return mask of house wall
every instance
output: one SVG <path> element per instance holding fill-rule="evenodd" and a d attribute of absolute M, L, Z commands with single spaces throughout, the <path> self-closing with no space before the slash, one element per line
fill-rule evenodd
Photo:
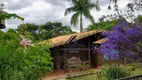
<path fill-rule="evenodd" d="M 72 43 L 68 45 L 66 45 L 67 46 L 71 47 L 70 48 L 70 50 L 64 50 L 62 49 L 66 48 L 65 45 L 56 47 L 50 49 L 52 54 L 52 57 L 55 59 L 53 60 L 54 62 L 55 69 L 64 69 L 64 64 L 66 63 L 67 59 L 69 59 L 74 56 L 78 58 L 80 58 L 81 61 L 88 61 L 89 60 L 89 56 L 88 53 L 89 55 L 88 51 L 90 51 L 88 43 L 88 38 L 84 38 L 84 39 L 79 40 L 76 42 Z M 80 45 L 84 47 L 81 49 L 79 48 L 81 48 Z M 78 50 L 73 50 L 76 49 Z"/>
<path fill-rule="evenodd" d="M 91 56 L 91 66 L 96 68 L 97 67 L 102 65 L 102 55 L 100 53 L 94 52 L 93 51 L 92 49 L 90 54 Z M 98 34 L 90 36 L 90 45 L 96 47 L 94 46 L 98 46 L 98 47 L 102 44 L 93 44 L 94 41 L 104 38 L 104 36 L 98 36 L 102 34 L 100 33 L 98 33 Z"/>
<path fill-rule="evenodd" d="M 54 67 L 55 69 L 59 69 L 60 68 L 59 61 L 60 63 L 59 58 L 59 47 L 55 47 L 50 49 L 51 51 L 51 56 L 53 57 Z"/>
<path fill-rule="evenodd" d="M 82 62 L 83 61 L 87 61 L 88 59 L 88 52 L 89 48 L 88 43 L 88 38 L 84 38 L 84 39 L 79 40 L 74 43 L 73 43 L 68 46 L 72 45 L 76 45 L 70 49 L 72 50 L 66 51 L 67 57 L 68 59 L 74 56 L 80 58 Z M 77 50 L 74 50 L 75 49 Z M 80 50 L 79 51 L 79 49 L 80 49 Z"/>

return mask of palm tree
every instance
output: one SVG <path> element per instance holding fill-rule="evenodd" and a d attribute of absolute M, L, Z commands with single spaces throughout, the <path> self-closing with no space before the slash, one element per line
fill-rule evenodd
<path fill-rule="evenodd" d="M 100 10 L 100 7 L 96 4 L 91 3 L 90 0 L 72 0 L 73 6 L 74 7 L 67 8 L 65 12 L 65 16 L 66 15 L 72 12 L 75 12 L 72 17 L 71 20 L 71 24 L 75 26 L 77 26 L 77 24 L 79 20 L 78 20 L 80 17 L 80 32 L 83 32 L 83 29 L 82 18 L 84 14 L 84 17 L 88 19 L 93 23 L 94 23 L 94 20 L 90 12 L 90 9 L 95 8 L 96 10 Z"/>

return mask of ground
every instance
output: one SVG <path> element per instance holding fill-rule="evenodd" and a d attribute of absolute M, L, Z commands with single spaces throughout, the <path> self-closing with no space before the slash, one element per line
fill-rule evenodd
<path fill-rule="evenodd" d="M 83 76 L 73 78 L 65 79 L 67 78 L 67 74 L 63 73 L 65 72 L 61 70 L 56 71 L 56 69 L 54 72 L 47 75 L 43 80 L 97 80 L 96 75 L 97 74 L 94 74 Z M 133 75 L 137 75 L 142 74 L 142 70 L 140 69 L 135 69 L 137 70 L 133 71 Z"/>
<path fill-rule="evenodd" d="M 70 80 L 97 80 L 96 77 L 96 75 L 94 74 L 92 75 L 84 76 L 75 78 L 67 79 Z M 142 74 L 142 70 L 138 69 L 134 71 L 133 70 L 133 75 L 137 75 Z"/>

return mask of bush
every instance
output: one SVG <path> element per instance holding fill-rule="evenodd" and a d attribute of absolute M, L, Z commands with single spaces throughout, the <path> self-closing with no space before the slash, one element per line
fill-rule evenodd
<path fill-rule="evenodd" d="M 4 32 L 0 31 L 0 80 L 37 80 L 41 79 L 41 77 L 45 75 L 42 75 L 46 72 L 52 71 L 53 66 L 52 57 L 50 57 L 50 53 L 49 48 L 46 47 L 46 51 L 43 46 L 38 45 L 32 46 L 22 47 L 24 46 L 20 45 L 20 40 L 19 36 L 15 31 L 11 30 L 7 31 L 9 32 Z"/>
<path fill-rule="evenodd" d="M 129 70 L 134 71 L 137 69 L 141 69 L 140 70 L 142 69 L 142 64 L 137 62 L 138 63 L 127 64 L 123 67 L 127 69 Z"/>
<path fill-rule="evenodd" d="M 103 68 L 102 69 L 101 73 L 102 77 L 106 80 L 111 80 L 120 78 L 132 75 L 130 73 L 130 72 L 123 68 L 117 65 L 112 65 L 110 66 L 106 66 Z"/>

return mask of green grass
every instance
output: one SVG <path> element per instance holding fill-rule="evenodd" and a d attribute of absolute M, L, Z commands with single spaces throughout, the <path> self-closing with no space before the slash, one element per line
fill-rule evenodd
<path fill-rule="evenodd" d="M 73 78 L 67 79 L 70 80 L 98 80 L 95 74 L 91 74 L 93 75 L 82 76 Z M 142 74 L 142 70 L 138 69 L 137 68 L 134 72 L 133 70 L 133 75 L 137 75 Z"/>
<path fill-rule="evenodd" d="M 84 76 L 73 78 L 67 79 L 70 80 L 96 80 L 96 75 L 94 74 L 90 75 Z"/>
<path fill-rule="evenodd" d="M 138 75 L 142 74 L 142 69 L 135 69 L 137 70 L 133 71 L 133 75 Z"/>

